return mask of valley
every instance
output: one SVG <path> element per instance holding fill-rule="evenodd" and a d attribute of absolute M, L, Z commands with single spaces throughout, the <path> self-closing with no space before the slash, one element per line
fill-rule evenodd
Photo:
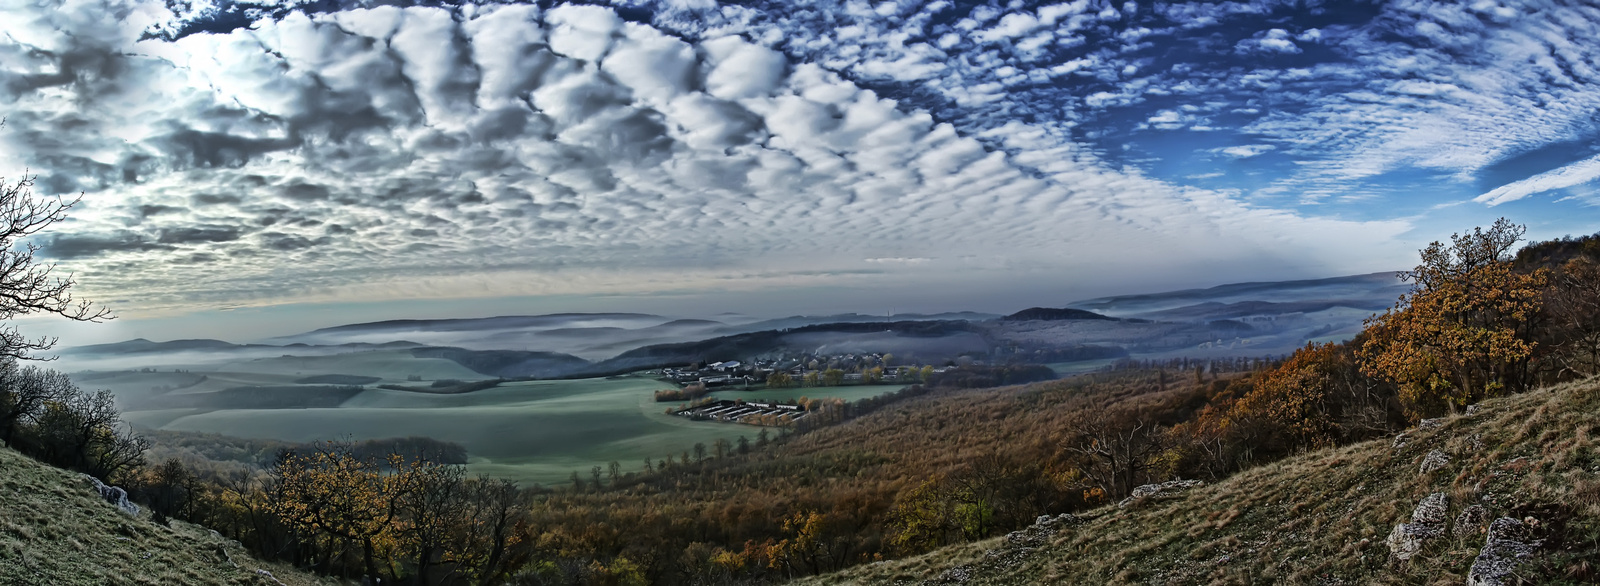
<path fill-rule="evenodd" d="M 906 368 L 940 370 L 961 365 L 1043 364 L 1062 377 L 1108 368 L 1123 359 L 1159 359 L 1178 355 L 1217 358 L 1287 354 L 1315 336 L 1336 339 L 1368 314 L 1356 308 L 1374 306 L 1394 288 L 1393 277 L 1368 275 L 1320 281 L 1246 285 L 1079 302 L 1061 310 L 1036 308 L 1008 316 L 968 312 L 883 318 L 854 314 L 783 318 L 735 323 L 623 313 L 393 321 L 332 327 L 279 339 L 240 343 L 212 340 L 134 341 L 66 349 L 61 359 L 78 385 L 113 391 L 126 421 L 137 428 L 305 443 L 337 439 L 360 440 L 423 436 L 465 447 L 469 471 L 549 486 L 566 482 L 572 473 L 617 463 L 626 471 L 643 471 L 645 459 L 681 454 L 694 446 L 753 439 L 760 430 L 752 426 L 676 417 L 665 412 L 687 402 L 656 402 L 654 392 L 695 384 L 675 369 L 718 361 L 746 360 L 742 386 L 707 388 L 706 399 L 793 403 L 803 398 L 855 401 L 881 396 L 919 381 L 894 378 Z M 886 353 L 897 364 L 879 384 L 862 384 L 863 373 Z M 822 369 L 836 368 L 844 381 L 825 386 Z M 784 369 L 789 382 L 768 384 L 774 368 Z"/>

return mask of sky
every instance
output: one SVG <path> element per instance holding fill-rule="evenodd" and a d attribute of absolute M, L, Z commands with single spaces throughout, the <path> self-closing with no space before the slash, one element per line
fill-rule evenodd
<path fill-rule="evenodd" d="M 966 310 L 1005 312 L 1103 295 L 1405 269 L 1425 243 L 1508 216 L 1537 239 L 1600 231 L 1600 6 L 1587 2 L 1048 2 L 630 1 L 534 4 L 299 1 L 0 0 L 0 176 L 35 175 L 35 195 L 83 198 L 68 219 L 37 239 L 43 257 L 76 276 L 79 294 L 113 308 L 119 320 L 90 328 L 29 319 L 30 331 L 63 334 L 65 346 L 133 337 L 256 339 L 360 320 L 588 311 L 644 311 L 687 316 Z"/>

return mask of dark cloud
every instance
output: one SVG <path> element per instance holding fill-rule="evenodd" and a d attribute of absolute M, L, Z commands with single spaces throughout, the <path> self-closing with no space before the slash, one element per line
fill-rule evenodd
<path fill-rule="evenodd" d="M 229 242 L 237 240 L 242 236 L 243 231 L 240 227 L 228 226 L 208 226 L 206 227 L 171 228 L 161 231 L 158 242 L 162 244 L 185 244 L 196 243 Z"/>
<path fill-rule="evenodd" d="M 292 148 L 297 143 L 289 139 L 264 139 L 244 137 L 223 133 L 202 131 L 190 129 L 182 129 L 166 135 L 148 139 L 162 152 L 167 155 L 167 160 L 181 168 L 197 167 L 202 168 L 240 167 L 252 159 L 268 153 Z"/>
<path fill-rule="evenodd" d="M 330 194 L 329 190 L 326 186 L 309 184 L 297 181 L 283 187 L 280 191 L 284 197 L 302 202 L 319 201 L 328 199 Z"/>
<path fill-rule="evenodd" d="M 165 214 L 171 214 L 183 212 L 183 208 L 163 205 L 141 205 L 138 209 L 139 215 L 144 218 Z"/>
<path fill-rule="evenodd" d="M 242 198 L 238 195 L 230 194 L 201 193 L 189 196 L 194 205 L 199 206 L 222 204 L 236 204 L 241 202 Z"/>
<path fill-rule="evenodd" d="M 292 235 L 273 232 L 261 234 L 263 245 L 269 249 L 279 251 L 295 251 L 328 244 L 333 240 L 328 237 L 312 239 L 297 235 Z"/>
<path fill-rule="evenodd" d="M 41 249 L 41 254 L 47 257 L 66 260 L 83 259 L 119 253 L 174 250 L 173 246 L 163 243 L 151 242 L 145 235 L 124 231 L 115 233 L 99 234 L 67 234 L 54 236 L 48 239 Z"/>

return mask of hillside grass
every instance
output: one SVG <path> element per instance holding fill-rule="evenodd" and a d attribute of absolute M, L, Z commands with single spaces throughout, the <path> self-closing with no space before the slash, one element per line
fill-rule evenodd
<path fill-rule="evenodd" d="M 1243 472 L 1170 501 L 1150 502 L 1124 509 L 1111 505 L 1081 515 L 1087 521 L 1066 527 L 1034 551 L 1009 546 L 1004 538 L 948 547 L 914 557 L 859 566 L 838 573 L 800 580 L 799 584 L 913 584 L 918 582 L 980 584 L 1461 584 L 1485 539 L 1481 532 L 1456 532 L 1452 521 L 1467 505 L 1484 504 L 1491 516 L 1533 517 L 1543 544 L 1519 570 L 1520 577 L 1538 584 L 1587 584 L 1600 582 L 1600 456 L 1594 439 L 1600 435 L 1600 380 L 1593 379 L 1483 402 L 1474 414 L 1447 417 L 1438 428 L 1406 430 L 1406 443 L 1397 449 L 1389 438 L 1307 453 Z M 1433 491 L 1448 493 L 1452 531 L 1432 541 L 1409 563 L 1393 562 L 1384 541 L 1395 525 L 1408 520 L 1416 504 Z M 1436 448 L 1452 457 L 1449 466 L 1426 475 L 1418 473 L 1423 456 Z"/>
<path fill-rule="evenodd" d="M 0 586 L 202 585 L 275 585 L 274 580 L 290 586 L 331 585 L 340 582 L 316 578 L 282 564 L 261 562 L 250 557 L 238 543 L 218 537 L 205 528 L 173 520 L 168 528 L 150 521 L 146 511 L 137 518 L 127 516 L 102 499 L 80 474 L 49 467 L 6 448 L 0 448 Z M 273 578 L 256 573 L 262 569 L 269 571 Z"/>

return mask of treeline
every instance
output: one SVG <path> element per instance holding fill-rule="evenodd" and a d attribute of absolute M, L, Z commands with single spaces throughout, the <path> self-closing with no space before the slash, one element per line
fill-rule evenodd
<path fill-rule="evenodd" d="M 680 389 L 665 389 L 655 391 L 653 395 L 656 402 L 693 401 L 706 396 L 710 391 L 706 386 L 698 384 L 693 384 Z"/>
<path fill-rule="evenodd" d="M 1109 370 L 1119 370 L 1140 371 L 1144 370 L 1211 373 L 1244 373 L 1257 371 L 1273 367 L 1282 362 L 1285 357 L 1281 356 L 1227 357 L 1198 359 L 1185 357 L 1162 359 L 1136 359 L 1128 358 L 1115 361 L 1110 365 Z"/>
<path fill-rule="evenodd" d="M 219 476 L 247 469 L 259 469 L 269 464 L 282 452 L 313 450 L 317 445 L 268 439 L 234 437 L 214 433 L 165 431 L 145 429 L 138 434 L 147 441 L 146 460 L 152 462 L 180 461 L 187 466 L 206 469 L 207 474 Z M 466 464 L 469 454 L 463 445 L 427 437 L 411 436 L 342 442 L 363 459 L 383 459 L 392 454 L 400 455 L 408 459 L 422 459 L 445 464 Z"/>
<path fill-rule="evenodd" d="M 1124 358 L 1128 356 L 1127 350 L 1117 346 L 1107 346 L 1088 344 L 1083 344 L 1063 347 L 1031 350 L 1018 349 L 1007 355 L 1005 360 L 1013 362 L 1049 363 L 1070 362 Z"/>

